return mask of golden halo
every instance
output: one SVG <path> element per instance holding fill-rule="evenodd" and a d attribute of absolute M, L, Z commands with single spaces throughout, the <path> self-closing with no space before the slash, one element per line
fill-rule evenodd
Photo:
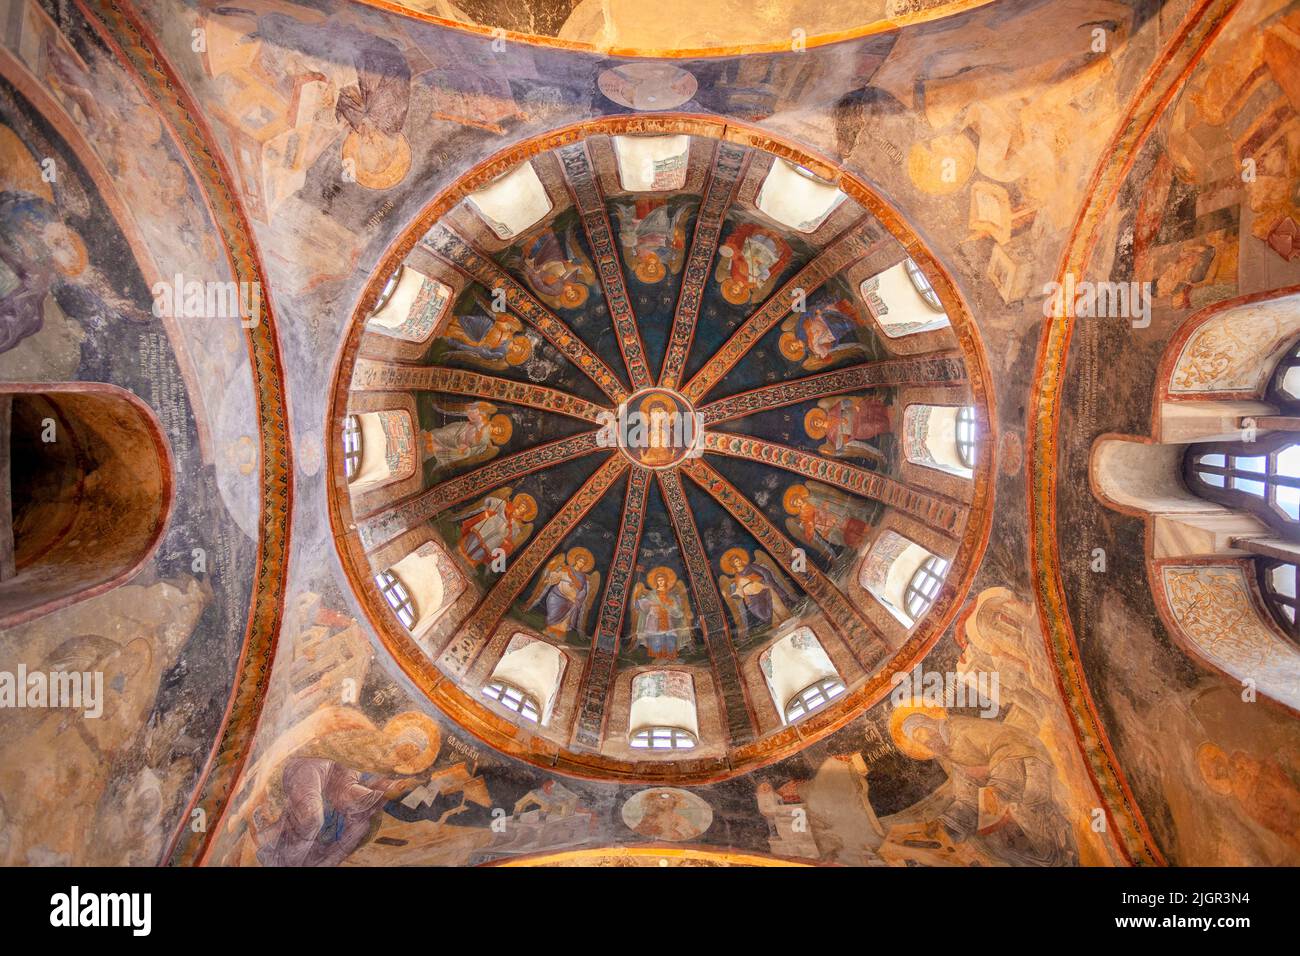
<path fill-rule="evenodd" d="M 640 281 L 647 284 L 653 284 L 663 279 L 666 274 L 666 268 L 657 255 L 653 253 L 647 253 L 638 259 L 633 271 Z"/>
<path fill-rule="evenodd" d="M 54 255 L 55 266 L 62 275 L 73 278 L 82 274 L 88 266 L 88 255 L 84 242 L 75 231 L 61 223 L 52 223 L 47 225 L 43 233 L 44 241 Z M 66 243 L 71 252 L 71 261 L 66 261 L 59 253 L 58 243 Z"/>
<path fill-rule="evenodd" d="M 677 575 L 672 569 L 666 566 L 658 566 L 650 570 L 646 575 L 646 581 L 652 588 L 656 587 L 653 583 L 657 576 L 663 575 L 667 577 L 667 583 L 664 589 L 670 589 L 677 583 Z"/>
<path fill-rule="evenodd" d="M 567 558 L 569 564 L 576 570 L 584 573 L 594 568 L 595 561 L 592 552 L 586 548 L 581 546 L 572 548 L 568 553 Z"/>
<path fill-rule="evenodd" d="M 908 717 L 918 714 L 938 720 L 947 719 L 947 712 L 942 708 L 926 705 L 913 698 L 911 702 L 895 706 L 891 713 L 889 723 L 889 732 L 897 748 L 906 755 L 918 760 L 929 760 L 935 758 L 933 752 L 905 736 L 903 732 L 903 725 Z"/>
<path fill-rule="evenodd" d="M 748 564 L 750 559 L 749 554 L 743 549 L 738 547 L 730 549 L 723 554 L 719 563 L 722 570 L 735 573 Z"/>
<path fill-rule="evenodd" d="M 387 189 L 400 183 L 405 177 L 411 166 L 411 150 L 405 135 L 400 133 L 391 138 L 369 129 L 362 131 L 354 130 L 345 138 L 341 152 L 343 159 L 351 160 L 356 182 L 365 188 L 377 190 Z"/>
<path fill-rule="evenodd" d="M 792 361 L 802 360 L 806 352 L 805 344 L 792 332 L 783 332 L 779 339 L 779 348 L 783 356 Z"/>
<path fill-rule="evenodd" d="M 676 404 L 670 399 L 662 395 L 651 395 L 644 400 L 640 407 L 641 413 L 648 416 L 654 408 L 663 408 L 671 414 L 677 411 Z"/>
<path fill-rule="evenodd" d="M 518 366 L 531 358 L 533 347 L 532 341 L 525 335 L 517 335 L 512 338 L 507 348 L 505 359 L 509 366 Z"/>
<path fill-rule="evenodd" d="M 534 498 L 530 495 L 526 493 L 522 493 L 515 496 L 512 500 L 512 508 L 515 512 L 516 516 L 525 521 L 532 520 L 537 514 L 537 504 Z"/>
<path fill-rule="evenodd" d="M 509 441 L 512 435 L 513 427 L 511 419 L 506 414 L 496 414 L 490 419 L 489 430 L 491 440 L 494 444 L 501 445 Z"/>
<path fill-rule="evenodd" d="M 1229 795 L 1232 791 L 1232 777 L 1230 761 L 1224 750 L 1212 742 L 1206 742 L 1197 749 L 1196 760 L 1199 771 L 1211 791 L 1220 795 Z"/>
<path fill-rule="evenodd" d="M 725 300 L 734 305 L 742 305 L 748 302 L 750 295 L 750 289 L 748 284 L 742 280 L 736 279 L 726 279 L 721 284 L 721 291 Z"/>
<path fill-rule="evenodd" d="M 805 431 L 810 438 L 821 439 L 827 435 L 829 430 L 829 416 L 825 409 L 818 407 L 814 407 L 805 415 L 804 424 Z"/>
<path fill-rule="evenodd" d="M 394 772 L 401 775 L 413 775 L 427 769 L 436 759 L 440 751 L 442 739 L 440 730 L 436 722 L 426 715 L 417 711 L 409 711 L 397 715 L 387 722 L 382 730 L 384 734 L 395 747 L 405 735 L 417 740 L 423 737 L 424 745 L 417 755 L 407 760 L 396 762 L 393 767 Z"/>
<path fill-rule="evenodd" d="M 796 484 L 789 487 L 783 495 L 783 505 L 787 513 L 794 515 L 800 514 L 803 504 L 808 498 L 808 488 L 802 484 Z"/>
<path fill-rule="evenodd" d="M 565 283 L 559 298 L 562 306 L 569 309 L 581 307 L 587 300 L 589 292 L 585 285 L 577 283 Z"/>

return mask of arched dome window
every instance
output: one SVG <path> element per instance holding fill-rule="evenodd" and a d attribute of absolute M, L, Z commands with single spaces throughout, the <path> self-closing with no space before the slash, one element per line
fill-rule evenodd
<path fill-rule="evenodd" d="M 816 711 L 846 691 L 846 687 L 838 677 L 827 677 L 819 680 L 798 692 L 787 702 L 784 715 L 786 723 L 790 724 Z"/>
<path fill-rule="evenodd" d="M 973 408 L 969 406 L 957 406 L 914 404 L 907 407 L 904 413 L 903 441 L 905 456 L 909 462 L 971 479 L 976 458 L 976 447 L 978 435 Z"/>
<path fill-rule="evenodd" d="M 905 609 L 907 614 L 913 621 L 918 620 L 930 609 L 937 597 L 950 563 L 942 558 L 932 555 L 918 568 L 907 585 L 905 593 Z"/>
<path fill-rule="evenodd" d="M 685 185 L 688 169 L 690 138 L 684 135 L 660 136 L 616 136 L 612 138 L 618 166 L 620 184 L 629 191 L 667 191 L 680 189 Z"/>
<path fill-rule="evenodd" d="M 375 580 L 386 601 L 402 623 L 408 630 L 413 629 L 415 622 L 415 614 L 414 605 L 409 593 L 401 582 L 391 571 L 386 570 L 376 573 Z"/>
<path fill-rule="evenodd" d="M 567 659 L 562 651 L 546 642 L 522 633 L 513 635 L 505 651 L 482 688 L 482 695 L 530 722 L 544 726 L 549 722 L 567 666 Z"/>
<path fill-rule="evenodd" d="M 773 644 L 760 658 L 760 667 L 766 679 L 773 700 L 787 725 L 802 719 L 844 693 L 846 688 L 836 668 L 812 630 L 802 626 Z"/>
<path fill-rule="evenodd" d="M 342 429 L 342 439 L 344 454 L 345 477 L 350 481 L 354 478 L 361 466 L 362 445 L 362 436 L 360 423 L 356 415 L 345 416 Z"/>
<path fill-rule="evenodd" d="M 427 341 L 433 334 L 450 304 L 453 291 L 446 285 L 408 266 L 399 266 L 387 282 L 366 324 L 368 330 L 406 341 L 421 343 Z"/>
<path fill-rule="evenodd" d="M 806 168 L 778 158 L 773 164 L 761 187 L 756 204 L 761 211 L 779 223 L 804 233 L 814 233 L 846 197 L 838 187 L 822 179 Z"/>
<path fill-rule="evenodd" d="M 690 674 L 682 671 L 655 670 L 639 673 L 632 680 L 632 699 L 629 726 L 629 744 L 635 750 L 693 750 L 699 742 L 699 732 L 693 681 Z"/>
<path fill-rule="evenodd" d="M 897 338 L 950 327 L 949 319 L 935 290 L 920 268 L 910 257 L 863 281 L 858 290 L 870 313 L 887 337 Z"/>
<path fill-rule="evenodd" d="M 950 565 L 947 559 L 933 554 L 920 545 L 888 529 L 877 538 L 859 570 L 859 583 L 907 628 L 913 627 L 929 610 L 937 598 Z"/>
<path fill-rule="evenodd" d="M 345 470 L 348 480 L 354 491 L 367 490 L 407 478 L 414 474 L 416 466 L 416 454 L 413 428 L 410 414 L 402 409 L 389 411 L 369 412 L 346 416 L 343 421 L 341 438 L 344 451 Z M 349 465 L 349 457 L 354 459 Z"/>
<path fill-rule="evenodd" d="M 535 723 L 540 723 L 541 708 L 536 698 L 524 690 L 504 680 L 494 679 L 485 685 L 482 692 L 488 698 L 517 713 L 526 720 Z"/>
<path fill-rule="evenodd" d="M 499 239 L 508 240 L 518 235 L 543 219 L 550 211 L 553 205 L 531 162 L 526 161 L 468 196 L 469 202 Z"/>
<path fill-rule="evenodd" d="M 1256 439 L 1256 428 L 1267 432 L 1256 440 L 1199 442 L 1189 445 L 1183 457 L 1183 477 L 1188 489 L 1195 495 L 1238 512 L 1250 512 L 1286 542 L 1300 550 L 1300 397 L 1300 343 L 1295 343 L 1279 359 L 1265 391 L 1266 400 L 1277 408 L 1277 413 L 1245 420 L 1244 438 Z M 1300 644 L 1300 625 L 1297 621 L 1297 567 L 1294 554 L 1259 554 L 1256 559 L 1257 582 L 1266 607 L 1283 632 Z"/>

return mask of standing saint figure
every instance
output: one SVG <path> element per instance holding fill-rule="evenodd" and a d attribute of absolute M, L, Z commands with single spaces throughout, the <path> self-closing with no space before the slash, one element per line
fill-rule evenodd
<path fill-rule="evenodd" d="M 546 617 L 546 633 L 563 640 L 569 633 L 580 633 L 584 630 L 595 595 L 599 592 L 601 574 L 594 570 L 595 560 L 590 550 L 583 547 L 574 547 L 566 554 L 556 555 L 548 564 L 526 606 L 526 610 L 532 610 L 542 604 Z"/>
<path fill-rule="evenodd" d="M 732 612 L 738 638 L 744 638 L 753 629 L 779 625 L 790 617 L 796 599 L 793 589 L 768 554 L 760 550 L 751 555 L 743 548 L 732 548 L 723 554 L 719 565 L 725 573 L 718 577 L 720 591 Z"/>
<path fill-rule="evenodd" d="M 422 432 L 427 453 L 441 467 L 456 464 L 469 465 L 488 460 L 497 454 L 500 446 L 509 441 L 513 430 L 511 419 L 506 414 L 498 414 L 495 405 L 481 401 L 460 405 L 436 406 L 438 410 L 449 416 L 462 416 L 466 421 L 454 422 Z"/>
<path fill-rule="evenodd" d="M 532 520 L 537 514 L 537 504 L 532 496 L 524 493 L 511 497 L 512 488 L 507 487 L 486 496 L 469 509 L 454 516 L 459 525 L 460 537 L 457 545 L 460 553 L 471 565 L 480 566 L 490 563 L 498 550 L 508 556 L 529 537 L 533 529 Z"/>
<path fill-rule="evenodd" d="M 817 450 L 822 454 L 843 458 L 858 457 L 884 462 L 884 454 L 868 442 L 872 439 L 891 430 L 889 407 L 879 399 L 862 397 L 837 397 L 823 399 L 805 415 L 804 428 L 809 437 L 824 442 Z"/>
<path fill-rule="evenodd" d="M 632 597 L 634 646 L 645 648 L 652 659 L 671 659 L 676 657 L 679 651 L 690 643 L 693 620 L 685 585 L 671 568 L 660 566 L 648 572 L 644 583 L 638 582 L 634 588 Z"/>

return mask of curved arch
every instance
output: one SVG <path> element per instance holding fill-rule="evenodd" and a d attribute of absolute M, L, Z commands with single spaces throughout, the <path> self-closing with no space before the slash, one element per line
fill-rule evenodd
<path fill-rule="evenodd" d="M 779 41 L 753 42 L 724 46 L 708 46 L 688 48 L 663 48 L 637 45 L 601 44 L 510 30 L 498 25 L 467 22 L 424 12 L 393 0 L 353 0 L 353 2 L 464 33 L 515 43 L 612 56 L 666 59 L 701 59 L 760 53 L 778 53 L 821 46 L 893 31 L 942 19 L 987 5 L 994 0 L 950 0 L 899 16 L 884 18 L 863 24 L 848 25 L 807 36 L 803 30 L 796 34 L 797 23 L 789 22 Z"/>
<path fill-rule="evenodd" d="M 153 557 L 165 531 L 175 498 L 174 467 L 169 443 L 153 410 L 132 392 L 107 383 L 72 382 L 68 383 L 0 384 L 0 401 L 5 401 L 3 441 L 12 443 L 10 408 L 21 407 L 28 453 L 14 456 L 5 448 L 10 467 L 20 460 L 27 468 L 44 461 L 22 479 L 23 501 L 14 500 L 11 530 L 40 531 L 43 539 L 26 546 L 15 540 L 16 575 L 5 580 L 0 570 L 0 628 L 10 627 L 111 590 L 129 580 Z M 11 471 L 0 494 L 10 496 Z"/>

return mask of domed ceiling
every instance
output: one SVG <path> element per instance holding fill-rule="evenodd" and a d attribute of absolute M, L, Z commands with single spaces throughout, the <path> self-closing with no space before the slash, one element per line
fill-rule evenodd
<path fill-rule="evenodd" d="M 890 674 L 911 667 L 968 583 L 975 490 L 984 470 L 960 480 L 906 460 L 902 439 L 905 404 L 926 401 L 953 406 L 970 403 L 963 310 L 913 236 L 896 236 L 867 207 L 886 208 L 857 184 L 827 182 L 813 157 L 786 159 L 744 144 L 684 135 L 679 167 L 640 192 L 626 189 L 613 137 L 598 133 L 551 150 L 528 149 L 486 164 L 432 207 L 413 232 L 403 262 L 393 256 L 375 276 L 366 302 L 388 295 L 413 271 L 444 286 L 450 299 L 426 345 L 394 355 L 393 339 L 358 321 L 336 401 L 341 416 L 376 407 L 376 393 L 406 393 L 412 402 L 418 481 L 401 492 L 336 494 L 353 581 L 398 662 L 475 734 L 535 760 L 538 740 L 522 750 L 507 739 L 520 731 L 479 693 L 508 636 L 526 635 L 564 649 L 572 711 L 528 727 L 566 753 L 558 759 L 578 773 L 717 776 L 829 731 L 886 691 Z M 804 726 L 786 727 L 755 679 L 762 650 L 806 624 L 826 649 L 849 691 Z M 640 754 L 627 750 L 624 679 L 653 667 L 693 675 L 699 721 L 697 746 L 684 753 Z M 875 538 L 894 527 L 954 564 L 937 602 L 922 619 L 902 626 L 866 588 L 863 559 Z M 440 550 L 445 613 L 414 639 L 379 594 L 395 537 L 421 525 Z M 863 283 L 908 259 L 908 248 L 941 288 L 951 327 L 905 339 L 888 338 L 863 297 Z M 552 207 L 536 224 L 503 241 L 489 189 L 530 168 Z M 975 419 L 987 423 L 987 411 L 976 395 Z M 515 210 L 530 200 L 520 191 L 510 197 Z"/>

